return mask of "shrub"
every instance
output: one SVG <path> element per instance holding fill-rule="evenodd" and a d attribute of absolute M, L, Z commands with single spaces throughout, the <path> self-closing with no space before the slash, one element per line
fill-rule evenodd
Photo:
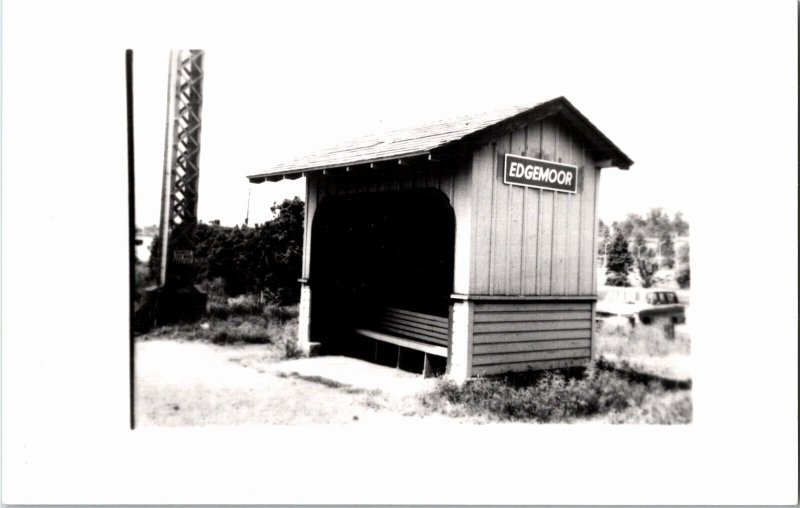
<path fill-rule="evenodd" d="M 692 423 L 693 407 L 690 392 L 686 391 L 676 392 L 676 393 L 648 395 L 640 406 L 629 408 L 623 411 L 610 413 L 608 421 L 612 423 L 674 424 L 681 424 Z"/>
<path fill-rule="evenodd" d="M 253 315 L 261 313 L 263 306 L 258 300 L 258 298 L 252 295 L 242 295 L 232 298 L 228 298 L 227 302 L 230 315 Z"/>
<path fill-rule="evenodd" d="M 217 222 L 197 224 L 193 236 L 196 279 L 212 301 L 219 298 L 263 291 L 271 297 L 273 302 L 287 305 L 299 302 L 299 287 L 297 280 L 301 273 L 302 246 L 304 218 L 304 203 L 298 197 L 270 207 L 275 216 L 273 220 L 250 227 L 224 227 Z M 151 254 L 149 265 L 153 274 L 158 274 L 161 244 L 157 235 L 151 245 Z"/>
<path fill-rule="evenodd" d="M 678 272 L 676 277 L 676 281 L 681 289 L 686 289 L 690 287 L 690 267 L 687 263 L 679 266 Z"/>
<path fill-rule="evenodd" d="M 460 387 L 449 381 L 440 382 L 434 391 L 421 397 L 423 406 L 434 410 L 452 414 L 482 415 L 499 420 L 548 422 L 572 419 L 623 410 L 642 403 L 648 393 L 660 388 L 642 383 L 632 382 L 620 374 L 593 362 L 583 373 L 551 371 L 524 375 L 476 379 Z"/>
<path fill-rule="evenodd" d="M 607 272 L 606 281 L 606 286 L 617 286 L 626 287 L 631 286 L 627 274 L 618 273 L 614 272 Z"/>
<path fill-rule="evenodd" d="M 627 240 L 622 231 L 618 230 L 613 240 L 607 256 L 606 267 L 606 273 L 607 277 L 606 284 L 612 286 L 629 286 L 628 277 L 628 273 L 633 265 L 634 261 L 632 256 L 629 251 Z"/>
<path fill-rule="evenodd" d="M 215 300 L 209 299 L 207 306 L 207 316 L 220 319 L 227 319 L 230 315 L 230 311 L 227 302 L 222 302 Z"/>
<path fill-rule="evenodd" d="M 221 277 L 217 277 L 210 280 L 202 280 L 198 285 L 199 289 L 207 294 L 209 301 L 227 301 L 228 296 L 225 291 L 225 285 L 224 281 Z"/>
<path fill-rule="evenodd" d="M 206 329 L 196 330 L 196 339 L 208 339 L 217 344 L 273 344 L 277 346 L 281 357 L 292 358 L 300 356 L 301 352 L 297 344 L 297 320 L 290 317 L 282 320 L 259 314 L 255 315 L 232 315 L 225 319 L 213 319 L 208 322 Z M 291 309 L 285 315 L 291 316 Z"/>
<path fill-rule="evenodd" d="M 154 282 L 151 276 L 147 265 L 139 262 L 135 264 L 134 280 L 135 298 L 135 302 L 140 302 L 144 295 L 145 289 L 153 284 Z"/>
<path fill-rule="evenodd" d="M 212 342 L 219 344 L 236 343 L 259 344 L 271 343 L 273 341 L 267 328 L 260 324 L 249 322 L 244 322 L 234 326 L 223 326 L 216 330 L 211 338 Z"/>
<path fill-rule="evenodd" d="M 271 321 L 284 322 L 288 321 L 292 319 L 297 319 L 299 315 L 298 305 L 290 306 L 268 305 L 263 308 L 263 313 L 266 318 Z"/>

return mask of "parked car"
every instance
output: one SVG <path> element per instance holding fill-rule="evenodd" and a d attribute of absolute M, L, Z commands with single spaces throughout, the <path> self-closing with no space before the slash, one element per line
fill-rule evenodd
<path fill-rule="evenodd" d="M 596 310 L 596 318 L 597 322 L 622 323 L 628 323 L 633 326 L 637 324 L 649 325 L 654 324 L 680 324 L 685 323 L 685 306 L 679 303 L 677 295 L 674 291 L 652 288 L 607 287 L 600 290 Z"/>

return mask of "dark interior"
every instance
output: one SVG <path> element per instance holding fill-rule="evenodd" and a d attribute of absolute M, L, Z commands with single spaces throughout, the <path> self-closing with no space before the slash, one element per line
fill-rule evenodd
<path fill-rule="evenodd" d="M 445 195 L 438 190 L 413 190 L 400 192 L 325 198 L 316 212 L 312 228 L 311 285 L 312 289 L 311 318 L 312 340 L 319 342 L 324 353 L 361 355 L 364 346 L 374 348 L 374 344 L 354 336 L 351 329 L 365 325 L 380 306 L 389 306 L 439 316 L 447 317 L 452 290 L 455 223 L 453 212 Z"/>

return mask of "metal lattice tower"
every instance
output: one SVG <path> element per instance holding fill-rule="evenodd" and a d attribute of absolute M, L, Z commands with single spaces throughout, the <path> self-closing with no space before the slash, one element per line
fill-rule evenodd
<path fill-rule="evenodd" d="M 162 242 L 160 280 L 161 286 L 184 287 L 194 284 L 194 244 L 193 237 L 197 222 L 200 138 L 202 101 L 203 59 L 204 52 L 200 50 L 171 51 L 168 92 L 168 105 L 164 160 L 164 177 L 162 185 L 161 229 L 160 233 Z"/>

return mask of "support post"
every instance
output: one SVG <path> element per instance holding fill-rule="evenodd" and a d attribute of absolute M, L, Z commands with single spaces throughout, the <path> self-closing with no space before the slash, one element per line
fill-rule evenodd
<path fill-rule="evenodd" d="M 591 302 L 591 320 L 590 343 L 590 356 L 591 360 L 597 360 L 597 334 L 596 311 L 596 301 Z"/>
<path fill-rule="evenodd" d="M 463 384 L 471 376 L 472 352 L 472 339 L 473 323 L 474 303 L 468 300 L 454 302 L 453 306 L 451 328 L 451 340 L 446 377 L 459 384 Z"/>
<path fill-rule="evenodd" d="M 432 369 L 431 367 L 428 353 L 424 353 L 423 366 L 423 378 L 428 378 L 432 376 Z"/>
<path fill-rule="evenodd" d="M 304 356 L 309 356 L 311 353 L 310 326 L 311 312 L 311 288 L 307 280 L 301 280 L 301 286 L 299 310 L 298 323 L 298 347 Z"/>

